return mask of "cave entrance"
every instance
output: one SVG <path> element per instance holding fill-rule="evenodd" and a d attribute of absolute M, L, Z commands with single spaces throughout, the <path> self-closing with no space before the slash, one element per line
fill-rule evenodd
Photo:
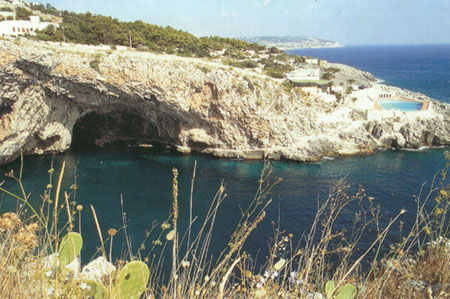
<path fill-rule="evenodd" d="M 73 131 L 71 148 L 76 150 L 97 149 L 102 148 L 106 149 L 117 148 L 141 147 L 149 149 L 166 151 L 172 148 L 174 141 L 167 137 L 161 137 L 157 127 L 147 121 L 135 111 L 125 110 L 127 111 L 116 111 L 105 113 L 90 112 L 80 118 L 73 127 Z"/>

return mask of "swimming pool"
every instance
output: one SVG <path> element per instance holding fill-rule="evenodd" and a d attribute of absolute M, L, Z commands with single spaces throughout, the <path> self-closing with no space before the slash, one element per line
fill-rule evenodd
<path fill-rule="evenodd" d="M 387 110 L 397 109 L 401 111 L 418 111 L 422 110 L 424 104 L 423 102 L 415 101 L 395 100 L 381 100 L 383 101 L 378 101 L 379 107 L 380 105 L 382 109 Z"/>

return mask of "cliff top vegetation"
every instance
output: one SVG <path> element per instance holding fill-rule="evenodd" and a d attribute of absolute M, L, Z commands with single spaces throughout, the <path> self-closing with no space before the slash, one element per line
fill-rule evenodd
<path fill-rule="evenodd" d="M 285 78 L 285 74 L 293 70 L 294 64 L 305 62 L 302 57 L 295 55 L 288 55 L 276 47 L 269 47 L 236 39 L 216 36 L 198 37 L 182 30 L 175 29 L 169 26 L 165 27 L 149 24 L 139 20 L 132 22 L 125 22 L 115 18 L 98 14 L 70 12 L 66 10 L 61 11 L 49 4 L 30 4 L 28 8 L 18 7 L 15 12 L 18 19 L 28 19 L 30 15 L 36 14 L 47 20 L 58 20 L 59 26 L 50 26 L 33 36 L 28 35 L 29 38 L 46 41 L 61 42 L 94 45 L 110 45 L 113 50 L 118 46 L 128 46 L 140 51 L 148 51 L 189 57 L 222 59 L 222 63 L 238 68 L 257 69 L 271 77 L 280 79 Z"/>

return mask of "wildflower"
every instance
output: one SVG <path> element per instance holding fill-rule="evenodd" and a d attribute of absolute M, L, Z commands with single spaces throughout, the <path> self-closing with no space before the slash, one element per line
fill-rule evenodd
<path fill-rule="evenodd" d="M 290 232 L 288 236 L 290 237 L 288 238 L 293 238 L 293 234 L 291 233 Z"/>
<path fill-rule="evenodd" d="M 76 208 L 77 210 L 77 211 L 81 212 L 83 209 L 83 207 L 80 203 L 79 206 L 78 204 Z"/>
<path fill-rule="evenodd" d="M 116 235 L 117 231 L 116 229 L 112 228 L 111 227 L 108 231 L 108 235 L 112 237 Z"/>
<path fill-rule="evenodd" d="M 70 187 L 71 190 L 77 190 L 78 188 L 79 187 L 75 184 L 72 184 Z"/>
<path fill-rule="evenodd" d="M 45 273 L 46 277 L 50 277 L 52 275 L 52 271 L 50 270 Z"/>
<path fill-rule="evenodd" d="M 273 271 L 270 277 L 273 279 L 276 279 L 274 278 L 278 277 L 278 271 L 274 271 L 274 273 Z"/>
<path fill-rule="evenodd" d="M 260 289 L 261 287 L 262 289 L 263 284 L 260 282 L 259 281 L 256 285 L 256 288 Z"/>
<path fill-rule="evenodd" d="M 46 189 L 51 189 L 52 188 L 52 184 L 47 184 Z"/>
<path fill-rule="evenodd" d="M 48 170 L 48 173 L 51 174 L 54 172 L 54 169 L 52 168 Z"/>
<path fill-rule="evenodd" d="M 173 239 L 175 236 L 176 232 L 175 230 L 171 230 L 166 236 L 166 239 L 169 241 L 173 240 Z"/>
<path fill-rule="evenodd" d="M 80 285 L 80 287 L 82 290 L 89 289 L 90 289 L 88 285 L 84 282 L 83 281 Z"/>
<path fill-rule="evenodd" d="M 207 274 L 204 278 L 204 281 L 207 282 L 208 282 L 210 278 L 209 277 Z"/>
<path fill-rule="evenodd" d="M 264 277 L 269 277 L 271 274 L 272 273 L 268 270 L 266 270 L 264 274 Z"/>
<path fill-rule="evenodd" d="M 251 278 L 252 276 L 252 272 L 247 270 L 246 272 L 245 270 L 245 277 L 247 278 Z"/>
<path fill-rule="evenodd" d="M 189 267 L 190 266 L 190 262 L 188 261 L 182 261 L 181 264 L 182 267 L 185 268 Z"/>
<path fill-rule="evenodd" d="M 195 293 L 196 296 L 199 296 L 200 295 L 200 291 L 198 290 L 196 290 Z"/>
<path fill-rule="evenodd" d="M 52 296 L 55 290 L 53 287 L 50 287 L 47 292 L 47 296 Z"/>
<path fill-rule="evenodd" d="M 440 190 L 440 193 L 441 195 L 446 197 L 447 195 L 448 197 L 448 192 L 445 190 Z"/>
<path fill-rule="evenodd" d="M 297 284 L 297 273 L 298 272 L 294 271 L 290 273 L 288 280 L 290 284 Z"/>
<path fill-rule="evenodd" d="M 169 229 L 171 225 L 169 223 L 165 222 L 161 224 L 161 228 L 164 230 L 165 230 Z"/>

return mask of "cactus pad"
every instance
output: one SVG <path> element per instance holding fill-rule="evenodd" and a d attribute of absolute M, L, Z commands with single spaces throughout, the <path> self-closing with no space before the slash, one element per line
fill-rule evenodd
<path fill-rule="evenodd" d="M 122 268 L 118 274 L 117 281 L 112 293 L 112 298 L 115 299 L 123 298 L 132 299 L 139 299 L 142 294 L 145 290 L 149 279 L 149 270 L 148 266 L 144 263 L 140 261 L 132 261 L 127 264 Z"/>
<path fill-rule="evenodd" d="M 60 243 L 59 251 L 59 255 L 60 265 L 63 267 L 71 262 L 80 254 L 83 243 L 82 237 L 79 233 L 71 232 L 64 236 Z"/>
<path fill-rule="evenodd" d="M 356 287 L 350 284 L 347 284 L 340 288 L 336 297 L 334 298 L 339 299 L 352 299 L 356 297 L 357 292 Z"/>
<path fill-rule="evenodd" d="M 83 288 L 84 295 L 88 298 L 98 299 L 109 298 L 109 293 L 106 287 L 100 283 L 96 281 L 88 280 L 90 281 L 85 281 L 86 287 Z"/>

